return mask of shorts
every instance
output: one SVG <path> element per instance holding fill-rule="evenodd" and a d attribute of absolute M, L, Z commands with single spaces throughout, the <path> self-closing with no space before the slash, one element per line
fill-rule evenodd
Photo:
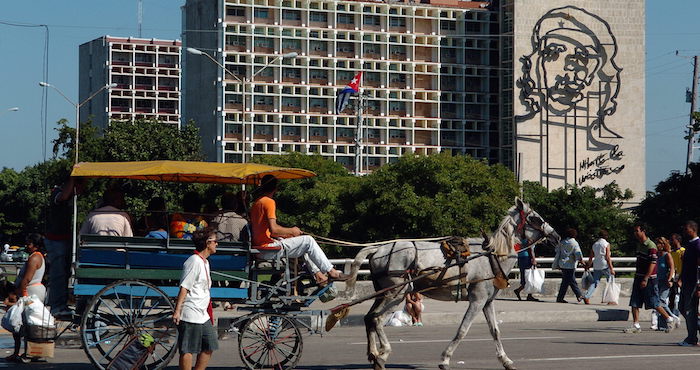
<path fill-rule="evenodd" d="M 218 350 L 218 346 L 217 333 L 209 319 L 205 323 L 199 324 L 181 321 L 178 327 L 179 336 L 178 341 L 178 347 L 181 354 L 188 353 L 200 353 L 204 351 L 213 351 Z"/>
<path fill-rule="evenodd" d="M 639 276 L 635 276 L 633 284 L 632 293 L 631 293 L 629 306 L 635 308 L 642 308 L 643 304 L 645 309 L 654 309 L 660 305 L 658 286 L 656 278 L 649 278 L 647 284 L 646 288 L 642 289 L 640 285 L 643 277 Z"/>

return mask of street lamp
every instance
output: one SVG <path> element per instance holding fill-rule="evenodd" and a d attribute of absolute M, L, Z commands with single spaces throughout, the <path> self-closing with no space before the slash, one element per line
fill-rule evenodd
<path fill-rule="evenodd" d="M 18 107 L 13 107 L 0 111 L 0 115 L 2 115 L 8 112 L 15 112 L 20 110 L 20 108 Z"/>
<path fill-rule="evenodd" d="M 75 122 L 76 126 L 75 145 L 75 164 L 78 163 L 79 131 L 80 126 L 79 119 L 79 109 L 103 90 L 113 88 L 117 86 L 117 83 L 106 84 L 92 94 L 86 99 L 79 103 L 75 103 L 70 99 L 58 88 L 46 82 L 41 81 L 39 85 L 45 88 L 51 88 L 55 90 L 68 102 L 75 107 L 76 111 Z M 76 246 L 77 236 L 77 194 L 74 188 L 73 190 L 73 230 L 72 253 L 72 263 L 75 264 L 77 245 Z"/>
<path fill-rule="evenodd" d="M 78 162 L 79 132 L 80 127 L 79 120 L 79 109 L 85 104 L 92 99 L 98 94 L 105 89 L 110 89 L 116 87 L 117 85 L 116 83 L 106 84 L 96 91 L 83 101 L 79 103 L 75 103 L 70 99 L 59 89 L 53 85 L 46 82 L 39 82 L 39 86 L 46 88 L 52 88 L 58 92 L 65 100 L 75 107 L 76 111 L 76 127 L 75 150 L 75 164 L 79 163 Z"/>
<path fill-rule="evenodd" d="M 189 54 L 205 56 L 230 75 L 241 85 L 242 89 L 242 130 L 242 163 L 246 162 L 245 152 L 246 140 L 246 100 L 247 93 L 246 91 L 247 85 L 251 84 L 254 78 L 267 68 L 278 60 L 283 59 L 292 59 L 298 57 L 298 52 L 290 52 L 277 56 L 256 72 L 254 72 L 250 78 L 245 77 L 242 79 L 227 69 L 224 65 L 207 53 L 195 48 L 189 47 L 185 49 Z M 225 152 L 223 147 L 222 150 L 221 162 L 225 163 Z M 251 100 L 251 111 L 255 105 Z M 251 132 L 251 138 L 255 137 L 254 136 L 253 132 Z"/>

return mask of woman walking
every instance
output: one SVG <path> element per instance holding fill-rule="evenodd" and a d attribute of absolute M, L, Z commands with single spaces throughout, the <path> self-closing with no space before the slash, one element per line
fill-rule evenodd
<path fill-rule="evenodd" d="M 664 237 L 660 237 L 656 239 L 658 261 L 657 266 L 657 280 L 660 302 L 661 307 L 665 310 L 667 314 L 675 319 L 675 325 L 680 323 L 678 316 L 674 315 L 669 306 L 669 299 L 670 289 L 673 283 L 673 279 L 675 272 L 675 266 L 673 258 L 670 252 L 671 247 L 669 241 Z M 658 320 L 661 315 L 657 312 L 653 312 L 651 320 L 651 329 L 656 330 L 667 329 L 663 326 L 666 325 L 665 320 Z"/>
<path fill-rule="evenodd" d="M 557 245 L 553 268 L 560 268 L 562 272 L 562 280 L 556 302 L 561 303 L 568 303 L 564 298 L 570 286 L 579 302 L 583 297 L 575 278 L 575 269 L 578 264 L 582 264 L 582 254 L 581 249 L 578 243 L 575 239 L 577 235 L 577 231 L 572 228 L 568 228 L 565 234 L 566 238 Z"/>
<path fill-rule="evenodd" d="M 607 241 L 608 237 L 608 232 L 602 228 L 599 232 L 599 239 L 594 243 L 589 257 L 588 266 L 593 268 L 593 281 L 585 294 L 583 299 L 586 305 L 590 303 L 590 299 L 594 293 L 602 277 L 605 276 L 608 282 L 610 282 L 610 277 L 615 275 L 612 263 L 610 251 L 610 243 Z"/>
<path fill-rule="evenodd" d="M 35 297 L 44 303 L 46 296 L 46 287 L 41 283 L 45 272 L 44 247 L 43 238 L 40 234 L 33 233 L 28 236 L 26 240 L 26 250 L 30 255 L 20 271 L 15 284 L 16 289 L 15 294 L 19 297 Z M 14 351 L 12 355 L 6 357 L 6 361 L 18 363 L 28 363 L 32 361 L 42 361 L 42 358 L 31 358 L 24 355 L 20 356 L 19 353 L 21 345 L 22 329 L 20 329 L 20 333 L 13 333 L 14 343 Z"/>

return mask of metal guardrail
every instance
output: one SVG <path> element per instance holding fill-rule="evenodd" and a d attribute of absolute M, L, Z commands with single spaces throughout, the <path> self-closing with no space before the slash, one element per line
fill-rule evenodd
<path fill-rule="evenodd" d="M 620 273 L 635 272 L 635 266 L 625 266 L 628 265 L 633 265 L 636 261 L 636 257 L 612 257 L 613 266 L 616 273 Z M 536 258 L 539 266 L 538 268 L 545 271 L 545 276 L 559 270 L 552 270 L 551 265 L 554 259 L 553 257 Z M 344 273 L 349 273 L 354 259 L 344 258 L 346 259 L 330 259 L 331 263 L 336 266 L 342 266 Z M 362 269 L 358 271 L 358 275 L 369 275 L 370 271 L 367 269 Z M 512 274 L 519 275 L 519 270 L 516 265 L 510 272 Z M 365 267 L 369 262 L 366 258 L 362 263 L 361 267 Z M 576 268 L 577 272 L 583 272 L 584 268 Z M 584 262 L 588 260 L 588 258 L 584 258 Z"/>

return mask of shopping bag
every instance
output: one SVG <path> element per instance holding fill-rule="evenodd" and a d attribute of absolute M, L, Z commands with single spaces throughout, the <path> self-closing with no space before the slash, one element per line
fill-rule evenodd
<path fill-rule="evenodd" d="M 37 296 L 31 296 L 25 300 L 24 314 L 27 324 L 39 327 L 43 327 L 47 328 L 55 326 L 55 319 Z"/>
<path fill-rule="evenodd" d="M 107 370 L 133 370 L 140 369 L 153 351 L 155 347 L 154 338 L 149 334 L 146 333 L 139 336 L 134 335 L 115 356 L 111 362 L 107 366 Z"/>
<path fill-rule="evenodd" d="M 24 308 L 25 302 L 24 298 L 20 298 L 14 305 L 9 308 L 3 317 L 1 321 L 1 327 L 13 333 L 19 333 L 20 329 L 22 325 L 22 316 Z"/>
<path fill-rule="evenodd" d="M 534 267 L 525 270 L 525 281 L 524 294 L 538 294 L 542 292 L 545 276 L 544 270 L 538 269 Z"/>
<path fill-rule="evenodd" d="M 583 290 L 587 290 L 594 283 L 594 279 L 592 274 L 589 270 L 585 270 L 582 276 L 581 281 L 581 286 Z"/>
<path fill-rule="evenodd" d="M 602 303 L 612 303 L 617 304 L 618 302 L 621 288 L 621 284 L 615 282 L 615 277 L 611 276 L 609 281 L 606 286 L 605 290 L 604 290 L 602 299 Z"/>

